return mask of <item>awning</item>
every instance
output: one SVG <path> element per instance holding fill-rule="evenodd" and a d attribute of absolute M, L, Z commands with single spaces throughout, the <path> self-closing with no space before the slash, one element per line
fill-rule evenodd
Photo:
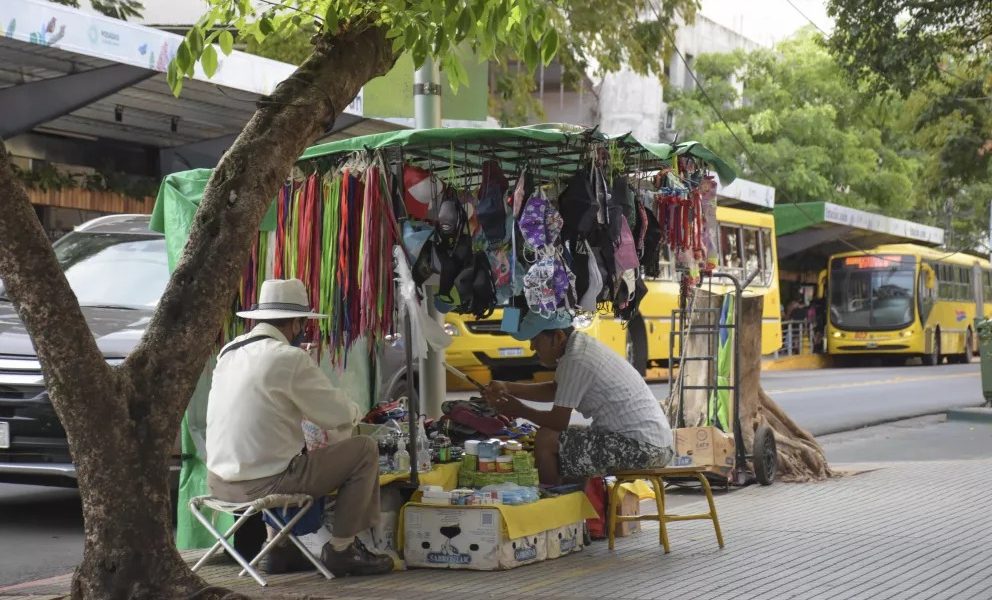
<path fill-rule="evenodd" d="M 166 81 L 165 70 L 183 37 L 175 34 L 39 0 L 4 0 L 0 36 L 0 106 L 5 107 L 0 134 L 15 153 L 32 154 L 47 134 L 84 142 L 110 142 L 116 150 L 142 154 L 145 166 L 148 162 L 148 151 L 157 152 L 158 172 L 145 174 L 157 176 L 191 168 L 213 167 L 255 111 L 255 103 L 295 70 L 295 66 L 240 52 L 220 56 L 218 71 L 209 79 L 198 69 L 195 79 L 186 81 L 181 96 L 175 99 Z M 363 118 L 361 94 L 342 114 L 324 139 L 333 139 L 399 129 L 398 125 Z"/>
<path fill-rule="evenodd" d="M 826 258 L 832 254 L 860 249 L 866 250 L 878 245 L 897 243 L 912 243 L 928 246 L 938 246 L 944 243 L 944 229 L 842 206 L 827 202 L 804 203 L 779 205 L 774 207 L 779 263 L 782 270 L 805 271 L 823 268 Z"/>

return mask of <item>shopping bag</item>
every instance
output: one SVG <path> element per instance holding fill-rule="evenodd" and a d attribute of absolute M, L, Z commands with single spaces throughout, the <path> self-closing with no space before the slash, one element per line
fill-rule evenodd
<path fill-rule="evenodd" d="M 586 481 L 585 492 L 590 502 L 598 515 L 595 519 L 587 519 L 587 527 L 589 534 L 592 539 L 605 539 L 608 533 L 606 520 L 608 501 L 608 491 L 604 477 L 592 477 Z"/>

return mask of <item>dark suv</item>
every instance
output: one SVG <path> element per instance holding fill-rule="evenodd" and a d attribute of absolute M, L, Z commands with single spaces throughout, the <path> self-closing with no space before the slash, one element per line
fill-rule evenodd
<path fill-rule="evenodd" d="M 109 364 L 119 364 L 139 342 L 169 279 L 165 237 L 149 229 L 149 217 L 141 215 L 113 215 L 87 222 L 54 244 L 55 253 L 78 300 L 99 347 Z M 76 481 L 65 433 L 51 406 L 31 340 L 0 283 L 0 482 L 75 487 Z M 380 401 L 403 395 L 405 384 L 404 354 L 402 340 L 396 339 L 385 347 L 379 369 L 386 380 L 379 382 Z"/>
<path fill-rule="evenodd" d="M 88 222 L 54 243 L 55 252 L 102 352 L 110 364 L 119 364 L 139 342 L 169 278 L 165 240 L 162 235 L 149 230 L 149 217 L 137 215 L 113 215 Z M 0 482 L 74 486 L 75 472 L 64 431 L 51 406 L 32 342 L 0 283 Z"/>

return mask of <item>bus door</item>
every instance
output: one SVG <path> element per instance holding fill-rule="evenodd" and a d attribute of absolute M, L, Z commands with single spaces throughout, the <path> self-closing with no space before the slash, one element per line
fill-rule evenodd
<path fill-rule="evenodd" d="M 936 273 L 932 265 L 928 263 L 921 263 L 918 285 L 919 309 L 921 326 L 926 328 L 926 323 L 933 308 L 936 302 L 938 293 L 938 286 Z"/>

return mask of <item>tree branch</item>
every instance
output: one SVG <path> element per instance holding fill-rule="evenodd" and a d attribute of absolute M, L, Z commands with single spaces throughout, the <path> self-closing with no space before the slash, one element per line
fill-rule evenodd
<path fill-rule="evenodd" d="M 356 95 L 365 82 L 388 71 L 396 61 L 384 30 L 379 27 L 348 31 L 316 41 L 314 52 L 289 79 L 280 83 L 271 97 L 260 102 L 258 110 L 216 167 L 206 189 L 183 254 L 143 340 L 123 366 L 138 375 L 134 381 L 182 382 L 165 404 L 165 424 L 177 424 L 207 358 L 226 311 L 230 309 L 232 298 L 263 215 L 300 154 Z"/>
<path fill-rule="evenodd" d="M 62 392 L 70 386 L 94 390 L 101 384 L 109 381 L 111 370 L 104 359 L 87 324 L 74 294 L 56 258 L 51 245 L 23 187 L 13 170 L 6 147 L 0 141 L 0 277 L 32 339 L 43 371 L 54 408 L 71 436 L 73 423 L 84 417 L 99 418 L 102 403 L 113 401 L 109 396 L 94 397 L 86 410 L 76 410 L 70 419 L 65 419 L 67 407 Z"/>

